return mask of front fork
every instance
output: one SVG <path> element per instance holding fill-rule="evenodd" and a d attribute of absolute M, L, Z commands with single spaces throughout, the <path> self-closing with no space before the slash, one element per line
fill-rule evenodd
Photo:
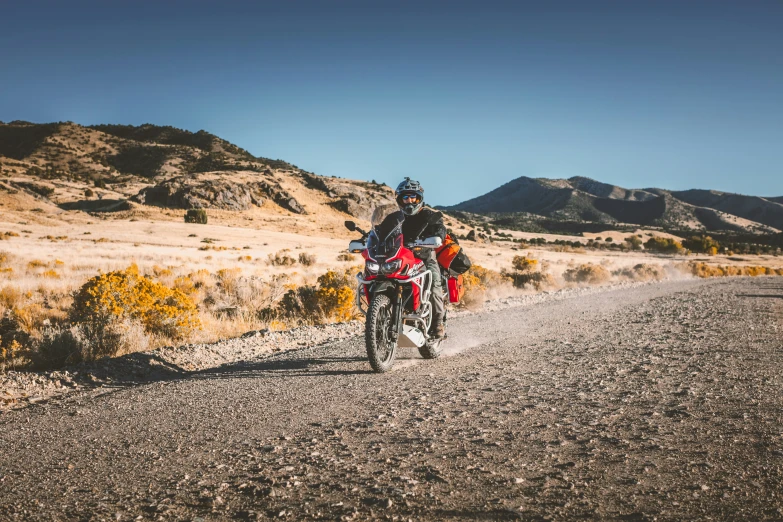
<path fill-rule="evenodd" d="M 392 317 L 394 328 L 392 335 L 395 342 L 397 343 L 398 337 L 402 330 L 402 317 L 403 289 L 402 285 L 396 285 L 396 291 L 392 299 Z"/>

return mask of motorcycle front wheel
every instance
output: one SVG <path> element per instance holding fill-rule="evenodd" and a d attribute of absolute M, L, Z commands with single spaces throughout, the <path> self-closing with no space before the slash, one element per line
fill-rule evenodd
<path fill-rule="evenodd" d="M 379 374 L 389 371 L 392 367 L 395 359 L 397 346 L 396 338 L 393 334 L 396 328 L 392 323 L 392 304 L 390 298 L 382 293 L 372 297 L 368 309 L 366 317 L 365 339 L 368 358 L 372 369 Z"/>

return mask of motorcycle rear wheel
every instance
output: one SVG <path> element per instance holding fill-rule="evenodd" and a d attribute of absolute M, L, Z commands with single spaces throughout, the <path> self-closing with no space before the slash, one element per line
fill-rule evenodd
<path fill-rule="evenodd" d="M 366 317 L 365 337 L 367 354 L 372 369 L 379 374 L 389 371 L 392 367 L 396 356 L 397 342 L 392 335 L 396 325 L 392 325 L 392 304 L 390 298 L 383 294 L 373 296 L 369 305 Z"/>

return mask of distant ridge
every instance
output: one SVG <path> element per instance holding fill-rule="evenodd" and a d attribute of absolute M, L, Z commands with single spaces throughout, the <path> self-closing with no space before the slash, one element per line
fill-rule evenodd
<path fill-rule="evenodd" d="M 513 180 L 481 196 L 444 208 L 448 210 L 490 215 L 532 214 L 556 220 L 608 224 L 629 224 L 683 230 L 725 231 L 756 234 L 780 232 L 783 228 L 783 198 L 765 198 L 705 190 L 671 191 L 657 188 L 639 189 L 628 189 L 583 177 L 563 179 L 532 178 L 523 176 Z"/>

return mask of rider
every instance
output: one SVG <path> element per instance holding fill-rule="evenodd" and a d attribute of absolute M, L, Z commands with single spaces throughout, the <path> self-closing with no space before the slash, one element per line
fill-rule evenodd
<path fill-rule="evenodd" d="M 447 233 L 441 213 L 424 206 L 424 190 L 420 183 L 407 177 L 397 187 L 395 193 L 400 212 L 396 212 L 386 217 L 381 227 L 384 228 L 389 225 L 393 226 L 403 219 L 402 234 L 407 244 L 419 239 L 438 237 L 444 242 Z M 437 338 L 442 338 L 445 334 L 443 320 L 445 312 L 441 272 L 433 249 L 422 249 L 423 260 L 427 268 L 433 275 L 433 281 L 430 302 L 432 307 L 433 319 L 430 332 Z"/>

